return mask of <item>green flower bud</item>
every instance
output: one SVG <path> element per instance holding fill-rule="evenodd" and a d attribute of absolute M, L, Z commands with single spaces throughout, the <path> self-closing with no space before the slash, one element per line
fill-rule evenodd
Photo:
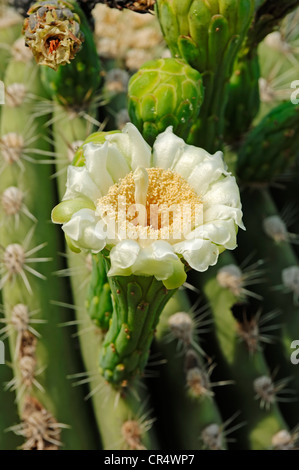
<path fill-rule="evenodd" d="M 191 127 L 194 121 L 198 116 L 203 99 L 203 88 L 201 75 L 181 59 L 160 59 L 147 62 L 131 79 L 129 83 L 128 94 L 129 100 L 128 107 L 130 118 L 143 135 L 145 139 L 151 145 L 159 133 L 163 132 L 169 125 L 173 126 L 173 132 L 186 140 Z"/>

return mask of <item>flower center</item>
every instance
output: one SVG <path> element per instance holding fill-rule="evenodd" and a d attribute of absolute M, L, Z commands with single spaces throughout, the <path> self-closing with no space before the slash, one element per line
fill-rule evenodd
<path fill-rule="evenodd" d="M 157 238 L 161 239 L 172 238 L 180 239 L 182 231 L 190 231 L 196 226 L 202 211 L 202 201 L 195 191 L 183 177 L 171 170 L 165 170 L 161 168 L 148 168 L 138 167 L 135 171 L 128 174 L 117 183 L 110 187 L 107 195 L 99 199 L 97 203 L 97 212 L 115 218 L 118 223 L 125 213 L 125 224 L 131 229 L 135 228 L 138 233 L 132 238 L 136 238 L 146 233 L 151 238 Z"/>
<path fill-rule="evenodd" d="M 60 39 L 58 38 L 50 38 L 46 41 L 48 48 L 48 54 L 50 54 L 56 51 L 58 48 L 60 44 Z"/>

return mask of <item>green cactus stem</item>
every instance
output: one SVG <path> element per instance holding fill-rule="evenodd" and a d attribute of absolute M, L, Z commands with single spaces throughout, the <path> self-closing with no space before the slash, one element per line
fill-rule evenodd
<path fill-rule="evenodd" d="M 259 61 L 257 53 L 249 55 L 242 55 L 235 61 L 233 73 L 229 83 L 227 105 L 225 111 L 225 118 L 226 122 L 224 136 L 225 142 L 232 144 L 239 142 L 241 138 L 249 129 L 260 108 L 259 83 L 260 72 Z"/>
<path fill-rule="evenodd" d="M 249 49 L 258 45 L 268 34 L 272 32 L 285 16 L 299 6 L 299 0 L 287 0 L 283 2 L 278 2 L 274 0 L 265 0 L 262 2 L 256 2 L 257 6 L 254 21 L 252 26 L 249 31 L 247 41 L 247 45 Z"/>
<path fill-rule="evenodd" d="M 11 188 L 17 188 L 22 194 L 24 200 L 14 199 L 10 200 L 10 206 L 5 204 L 0 225 L 2 278 L 1 283 L 6 320 L 8 325 L 19 325 L 20 312 L 26 328 L 13 327 L 9 339 L 15 377 L 10 385 L 16 389 L 21 424 L 13 429 L 25 438 L 24 448 L 45 448 L 62 446 L 67 449 L 77 448 L 92 449 L 98 446 L 91 432 L 89 411 L 84 404 L 82 390 L 73 391 L 67 375 L 78 370 L 78 359 L 74 351 L 73 342 L 65 329 L 59 328 L 58 324 L 69 319 L 67 311 L 60 312 L 51 304 L 51 300 L 66 299 L 67 287 L 51 274 L 60 268 L 56 257 L 61 245 L 56 233 L 48 223 L 50 210 L 55 193 L 50 166 L 40 163 L 44 158 L 52 155 L 51 147 L 47 138 L 48 130 L 45 124 L 47 117 L 30 120 L 28 129 L 28 116 L 34 116 L 38 96 L 42 96 L 42 88 L 35 65 L 22 62 L 11 61 L 7 70 L 5 81 L 6 87 L 15 82 L 30 84 L 31 97 L 18 106 L 5 106 L 2 111 L 1 130 L 1 194 Z M 28 406 L 45 419 L 44 434 L 30 425 Z M 21 211 L 23 201 L 28 211 Z M 64 425 L 71 426 L 72 430 L 64 429 Z M 30 134 L 30 144 L 25 142 Z M 72 395 L 72 407 L 69 399 Z M 15 210 L 6 212 L 8 208 Z M 13 217 L 18 213 L 19 218 Z"/>
<path fill-rule="evenodd" d="M 242 182 L 249 184 L 254 184 L 269 183 L 282 174 L 289 168 L 298 155 L 298 136 L 296 132 L 299 122 L 299 106 L 289 102 L 284 102 L 276 107 L 248 134 L 239 151 L 236 172 Z"/>
<path fill-rule="evenodd" d="M 292 279 L 292 267 L 298 267 L 298 260 L 293 249 L 290 245 L 286 230 L 282 231 L 283 224 L 279 223 L 280 219 L 275 205 L 268 191 L 266 189 L 259 191 L 244 191 L 242 200 L 245 214 L 244 221 L 248 231 L 245 236 L 240 233 L 239 240 L 239 247 L 236 253 L 239 256 L 244 256 L 244 245 L 247 250 L 257 250 L 264 255 L 267 285 L 263 287 L 257 285 L 255 291 L 262 295 L 264 308 L 269 311 L 274 308 L 282 312 L 276 323 L 280 323 L 280 328 L 276 329 L 275 336 L 278 341 L 273 347 L 269 345 L 266 350 L 268 360 L 273 368 L 279 363 L 279 376 L 290 377 L 290 388 L 298 391 L 299 385 L 298 367 L 291 362 L 292 348 L 292 342 L 298 339 L 298 330 L 299 308 L 296 302 L 296 275 Z M 297 425 L 299 412 L 298 401 L 293 403 L 286 403 L 282 409 L 292 427 Z M 272 216 L 272 223 L 266 226 L 265 221 Z M 291 280 L 286 276 L 291 274 Z"/>
<path fill-rule="evenodd" d="M 111 291 L 106 272 L 105 264 L 102 255 L 92 255 L 92 274 L 89 287 L 88 296 L 86 302 L 86 307 L 91 318 L 96 323 L 94 324 L 104 332 L 108 331 L 113 310 Z"/>
<path fill-rule="evenodd" d="M 299 258 L 299 229 L 298 208 L 297 210 L 298 202 L 299 169 L 297 160 L 291 169 L 292 173 L 292 180 L 288 182 L 286 186 L 271 189 L 271 195 L 280 214 L 279 219 L 282 224 L 282 231 L 283 233 L 280 238 L 283 241 L 288 241 L 291 245 L 296 254 L 298 260 Z M 287 194 L 287 201 L 285 200 Z"/>
<path fill-rule="evenodd" d="M 219 411 L 213 397 L 213 393 L 209 387 L 209 380 L 202 359 L 191 345 L 182 344 L 182 354 L 178 348 L 173 334 L 173 341 L 169 342 L 171 319 L 180 312 L 189 312 L 190 304 L 186 292 L 179 290 L 169 301 L 163 311 L 158 325 L 154 343 L 154 351 L 161 360 L 166 359 L 166 364 L 159 367 L 159 373 L 158 384 L 154 386 L 154 391 L 158 396 L 158 401 L 161 388 L 168 398 L 168 408 L 167 413 L 162 422 L 167 424 L 167 429 L 161 429 L 161 435 L 168 436 L 169 442 L 166 442 L 165 446 L 173 445 L 174 441 L 178 449 L 215 449 L 220 443 L 220 449 L 226 449 L 226 442 L 223 425 Z M 219 435 L 216 439 L 217 446 L 209 435 L 209 426 L 219 429 Z M 165 407 L 160 413 L 166 414 Z M 170 436 L 168 429 L 172 429 Z M 183 326 L 181 332 L 183 337 Z"/>
<path fill-rule="evenodd" d="M 219 0 L 211 3 L 199 1 L 176 1 L 157 0 L 157 7 L 158 16 L 164 37 L 174 57 L 181 57 L 202 74 L 205 91 L 205 99 L 199 117 L 199 121 L 194 125 L 190 139 L 190 143 L 200 146 L 211 152 L 219 149 L 223 138 L 224 112 L 226 101 L 226 95 L 225 91 L 227 83 L 231 76 L 235 59 L 252 20 L 254 3 L 253 1 L 234 0 L 226 1 Z"/>
<path fill-rule="evenodd" d="M 22 440 L 13 433 L 7 431 L 13 425 L 18 423 L 18 417 L 17 408 L 15 402 L 15 396 L 7 390 L 5 390 L 5 385 L 10 382 L 13 378 L 11 367 L 9 367 L 10 358 L 8 341 L 6 339 L 4 342 L 5 364 L 0 363 L 0 402 L 6 406 L 2 406 L 0 422 L 0 450 L 14 450 L 22 444 Z M 5 328 L 5 318 L 0 317 L 1 325 L 0 329 Z M 2 342 L 4 336 L 8 333 L 6 330 L 0 337 Z M 3 319 L 4 323 L 2 323 Z"/>
<path fill-rule="evenodd" d="M 172 125 L 174 133 L 186 140 L 192 125 L 198 116 L 203 99 L 203 88 L 201 74 L 181 60 L 168 58 L 170 59 L 160 59 L 148 62 L 142 66 L 136 74 L 130 79 L 128 91 L 128 109 L 131 120 L 140 131 L 147 142 L 152 145 L 157 135 L 165 130 L 167 126 Z"/>
<path fill-rule="evenodd" d="M 259 44 L 258 51 L 261 68 L 260 89 L 261 101 L 262 105 L 259 115 L 260 118 L 264 117 L 274 107 L 284 100 L 289 100 L 292 93 L 296 94 L 296 89 L 290 90 L 294 81 L 295 86 L 299 75 L 299 63 L 297 49 L 296 45 L 298 40 L 298 10 L 286 17 L 283 21 L 279 29 L 270 34 Z"/>
<path fill-rule="evenodd" d="M 20 36 L 21 32 L 21 20 L 19 16 L 10 10 L 5 9 L 3 12 L 3 16 L 0 15 L 0 80 L 3 80 L 5 70 L 11 56 L 11 47 L 15 40 Z"/>
<path fill-rule="evenodd" d="M 209 303 L 213 315 L 215 342 L 212 349 L 217 363 L 221 369 L 222 374 L 226 373 L 229 378 L 235 382 L 235 386 L 231 386 L 223 399 L 226 409 L 234 413 L 237 406 L 241 412 L 240 419 L 245 420 L 245 424 L 238 432 L 239 437 L 238 448 L 256 450 L 266 450 L 271 448 L 273 435 L 283 429 L 289 429 L 279 410 L 275 395 L 270 375 L 262 350 L 258 346 L 250 353 L 248 349 L 248 343 L 241 341 L 238 332 L 240 327 L 233 315 L 231 309 L 238 301 L 237 297 L 228 289 L 220 285 L 217 279 L 217 271 L 223 266 L 235 264 L 234 259 L 230 253 L 226 252 L 221 255 L 217 267 L 210 268 L 208 272 L 204 273 L 199 276 L 193 273 L 192 279 L 196 286 L 201 288 Z M 263 398 L 265 403 L 261 401 L 263 384 L 269 384 L 269 390 Z M 230 410 L 232 402 L 234 409 Z"/>

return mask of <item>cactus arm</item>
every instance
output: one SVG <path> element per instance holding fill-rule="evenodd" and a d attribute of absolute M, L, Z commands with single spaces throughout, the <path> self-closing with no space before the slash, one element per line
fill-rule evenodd
<path fill-rule="evenodd" d="M 278 176 L 284 173 L 296 158 L 298 154 L 298 137 L 295 130 L 298 126 L 299 120 L 299 107 L 289 102 L 284 102 L 279 105 L 270 111 L 257 126 L 250 131 L 239 151 L 236 171 L 240 179 L 248 184 L 257 183 L 269 183 Z"/>
<path fill-rule="evenodd" d="M 248 228 L 258 225 L 262 228 L 258 231 L 250 231 L 251 235 L 240 234 L 240 247 L 238 251 L 242 257 L 242 251 L 241 247 L 248 243 L 247 248 L 256 249 L 263 254 L 264 259 L 267 263 L 271 262 L 266 272 L 267 283 L 268 283 L 267 289 L 262 289 L 257 286 L 257 292 L 263 295 L 264 308 L 270 311 L 271 309 L 276 308 L 281 311 L 281 316 L 277 322 L 282 324 L 280 328 L 276 330 L 276 335 L 279 342 L 275 347 L 270 345 L 266 351 L 269 362 L 273 368 L 279 363 L 280 365 L 279 376 L 291 377 L 290 388 L 298 390 L 299 385 L 298 366 L 291 364 L 291 355 L 293 351 L 291 347 L 292 342 L 298 339 L 299 324 L 298 323 L 299 316 L 298 315 L 299 309 L 294 300 L 292 293 L 285 292 L 281 287 L 278 291 L 276 288 L 283 285 L 282 276 L 283 271 L 293 266 L 298 266 L 298 259 L 293 249 L 287 240 L 276 241 L 264 232 L 263 225 L 266 217 L 279 215 L 275 205 L 268 191 L 265 189 L 261 191 L 244 192 L 243 197 L 244 210 L 246 215 L 245 222 Z M 284 404 L 283 410 L 292 426 L 297 425 L 299 411 L 297 402 Z M 271 268 L 275 265 L 275 269 Z"/>
<path fill-rule="evenodd" d="M 260 71 L 259 60 L 257 52 L 250 51 L 250 55 L 246 54 L 240 54 L 234 65 L 234 70 L 228 86 L 228 91 L 227 104 L 225 110 L 225 116 L 226 124 L 224 134 L 224 138 L 225 142 L 238 145 L 241 138 L 248 130 L 254 119 L 258 113 L 260 106 L 259 83 Z"/>
<path fill-rule="evenodd" d="M 166 338 L 169 333 L 168 319 L 177 312 L 188 312 L 190 309 L 190 303 L 185 292 L 180 289 L 169 301 L 163 310 L 155 338 L 154 349 L 161 359 L 166 359 L 167 363 L 161 370 L 159 381 L 159 385 L 154 388 L 163 389 L 168 397 L 171 409 L 173 435 L 168 437 L 171 441 L 175 440 L 177 448 L 182 449 L 199 449 L 203 448 L 203 443 L 200 438 L 202 433 L 207 426 L 215 424 L 221 428 L 222 422 L 219 411 L 213 397 L 206 395 L 195 396 L 186 385 L 186 378 L 184 368 L 184 355 L 178 353 L 178 349 L 175 341 L 167 342 Z M 226 448 L 225 438 L 223 438 L 222 445 L 222 450 Z M 203 365 L 200 358 L 197 360 Z"/>
<path fill-rule="evenodd" d="M 274 0 L 266 0 L 263 2 L 256 2 L 257 4 L 253 25 L 248 35 L 247 42 L 249 49 L 254 45 L 256 45 L 264 39 L 266 35 L 273 31 L 285 16 L 299 6 L 298 0 L 288 0 L 282 3 L 279 3 Z"/>
<path fill-rule="evenodd" d="M 22 440 L 13 433 L 7 431 L 9 427 L 18 422 L 18 414 L 16 405 L 14 402 L 15 397 L 5 389 L 5 385 L 13 379 L 12 371 L 8 364 L 11 360 L 9 352 L 9 344 L 7 338 L 4 342 L 4 338 L 8 332 L 6 329 L 6 321 L 1 308 L 1 313 L 0 317 L 1 323 L 1 329 L 4 333 L 0 335 L 1 345 L 0 381 L 0 402 L 5 404 L 1 412 L 0 425 L 0 450 L 13 450 L 22 444 Z M 3 67 L 1 65 L 0 79 L 4 78 L 5 67 L 10 58 L 9 45 L 19 36 L 20 31 L 16 34 L 15 28 L 20 30 L 20 27 L 16 28 L 11 25 L 7 26 L 7 21 L 4 25 L 4 13 L 6 13 L 6 4 L 3 8 L 1 4 L 0 9 L 0 61 Z M 2 305 L 2 296 L 0 291 L 0 305 Z M 4 218 L 1 213 L 0 220 Z M 4 351 L 2 350 L 2 344 L 4 344 Z M 1 212 L 3 211 L 3 207 L 1 207 Z M 3 351 L 4 353 L 4 358 L 2 357 Z M 0 123 L 1 121 L 1 113 L 0 115 Z M 6 363 L 2 363 L 3 359 Z"/>
<path fill-rule="evenodd" d="M 17 390 L 19 412 L 25 426 L 28 408 L 33 407 L 36 413 L 45 408 L 57 422 L 70 425 L 73 431 L 63 430 L 61 438 L 65 448 L 95 448 L 96 444 L 90 431 L 88 411 L 84 405 L 82 391 L 73 391 L 66 376 L 79 366 L 67 330 L 58 327 L 58 324 L 70 318 L 66 312 L 61 315 L 51 304 L 51 300 L 64 299 L 66 290 L 61 282 L 53 277 L 52 272 L 58 270 L 57 253 L 60 249 L 60 245 L 55 228 L 48 225 L 54 192 L 54 187 L 51 178 L 50 166 L 31 162 L 34 160 L 42 160 L 52 154 L 49 142 L 44 138 L 48 131 L 45 126 L 46 118 L 41 118 L 31 121 L 31 127 L 26 129 L 27 117 L 34 115 L 36 99 L 32 98 L 16 108 L 4 107 L 1 125 L 1 137 L 12 131 L 22 135 L 24 139 L 32 132 L 34 138 L 30 143 L 30 147 L 21 162 L 11 162 L 7 164 L 5 150 L 2 145 L 1 163 L 3 168 L 1 182 L 1 192 L 11 185 L 26 190 L 26 206 L 38 222 L 33 222 L 32 218 L 21 215 L 17 226 L 12 216 L 9 223 L 1 224 L 1 242 L 5 249 L 14 242 L 25 251 L 26 234 L 29 234 L 28 258 L 33 258 L 32 267 L 41 273 L 41 277 L 36 277 L 24 267 L 23 274 L 10 274 L 3 286 L 3 297 L 7 321 L 11 322 L 12 307 L 21 303 L 31 311 L 38 311 L 38 319 L 46 322 L 37 324 L 36 329 L 41 337 L 36 338 L 29 330 L 22 334 L 20 343 L 16 333 L 10 335 L 10 344 L 11 354 L 14 358 L 15 383 Z M 30 63 L 22 63 L 11 61 L 6 74 L 6 86 L 16 80 L 20 83 L 30 83 L 30 90 L 33 96 L 42 96 L 42 90 L 36 67 Z M 36 360 L 36 367 L 31 371 L 27 383 L 23 379 L 24 369 L 20 361 L 24 359 L 33 366 Z M 36 247 L 43 249 L 42 256 L 38 251 L 29 254 Z M 29 446 L 37 444 L 28 442 L 24 444 Z M 37 149 L 37 154 L 31 151 L 33 147 Z M 37 265 L 35 258 L 42 261 Z M 72 407 L 69 399 L 72 395 Z M 27 281 L 23 282 L 26 274 Z M 31 350 L 28 341 L 32 344 Z M 29 270 L 31 265 L 28 260 Z"/>
<path fill-rule="evenodd" d="M 230 389 L 230 400 L 234 403 L 234 407 L 239 405 L 242 417 L 247 424 L 239 432 L 240 446 L 254 450 L 270 449 L 273 435 L 282 429 L 288 429 L 275 401 L 269 410 L 261 409 L 259 402 L 255 398 L 253 381 L 262 376 L 269 376 L 269 371 L 262 351 L 256 350 L 251 356 L 244 342 L 240 342 L 236 333 L 237 325 L 230 308 L 236 303 L 237 299 L 230 291 L 221 287 L 216 278 L 216 270 L 222 266 L 234 263 L 233 259 L 227 251 L 221 257 L 216 269 L 212 268 L 206 273 L 202 273 L 201 276 L 194 276 L 194 281 L 197 277 L 197 285 L 201 287 L 210 305 L 213 314 L 215 335 L 217 343 L 214 352 L 218 349 L 216 360 L 222 369 L 226 370 L 228 375 L 236 384 L 236 390 Z"/>
<path fill-rule="evenodd" d="M 0 450 L 14 450 L 22 444 L 22 440 L 12 432 L 8 432 L 8 429 L 13 425 L 18 423 L 18 416 L 17 407 L 15 403 L 15 396 L 7 390 L 5 390 L 5 386 L 13 379 L 13 374 L 10 366 L 11 360 L 9 352 L 9 348 L 8 339 L 4 340 L 4 334 L 8 332 L 6 331 L 0 337 L 4 344 L 4 358 L 2 356 L 2 343 L 1 346 L 0 379 L 0 402 L 6 405 L 2 407 L 0 421 Z M 0 319 L 5 321 L 5 317 L 1 314 Z M 1 323 L 1 329 L 5 327 L 5 323 Z M 2 363 L 3 358 L 6 363 Z"/>
<path fill-rule="evenodd" d="M 10 58 L 11 54 L 11 47 L 15 40 L 20 36 L 21 30 L 21 24 L 20 17 L 10 10 L 4 9 L 2 17 L 0 11 L 0 79 L 3 80 L 5 74 L 5 70 Z"/>

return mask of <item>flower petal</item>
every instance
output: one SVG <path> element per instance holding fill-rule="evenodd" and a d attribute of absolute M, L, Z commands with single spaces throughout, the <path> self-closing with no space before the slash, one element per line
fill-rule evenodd
<path fill-rule="evenodd" d="M 133 268 L 132 268 L 136 261 L 141 248 L 138 243 L 132 240 L 123 240 L 111 249 L 110 255 L 111 267 L 108 273 L 109 276 L 123 275 L 127 276 L 133 274 Z"/>
<path fill-rule="evenodd" d="M 214 155 L 207 155 L 205 159 L 198 165 L 193 168 L 188 178 L 188 182 L 193 188 L 197 193 L 200 196 L 205 194 L 209 188 L 211 184 L 216 182 L 220 178 L 229 174 L 226 170 L 223 160 L 221 152 L 218 152 Z"/>
<path fill-rule="evenodd" d="M 178 260 L 176 253 L 175 254 L 171 245 L 164 241 L 157 241 L 142 249 L 139 256 L 137 261 L 134 267 L 134 273 L 137 274 L 149 275 L 153 275 L 159 280 L 163 280 L 167 278 L 172 275 L 173 271 L 173 262 Z"/>
<path fill-rule="evenodd" d="M 203 272 L 207 270 L 209 266 L 212 266 L 216 264 L 218 259 L 219 253 L 218 247 L 208 240 L 196 239 L 181 242 L 175 245 L 174 248 L 177 253 L 181 254 L 190 266 L 192 268 L 200 272 Z"/>
<path fill-rule="evenodd" d="M 111 144 L 109 145 L 115 145 L 121 153 L 126 159 L 128 164 L 133 171 L 139 166 L 146 168 L 149 168 L 151 165 L 151 149 L 142 136 L 136 127 L 131 123 L 127 123 L 123 128 L 121 133 L 117 133 L 106 136 L 106 140 Z"/>
<path fill-rule="evenodd" d="M 89 143 L 83 146 L 83 150 L 85 158 L 86 166 L 87 170 L 90 175 L 91 179 L 95 182 L 97 186 L 100 190 L 102 195 L 107 194 L 109 189 L 114 183 L 106 167 L 107 166 L 108 148 L 108 143 L 104 142 L 103 144 L 99 145 L 100 144 Z"/>
<path fill-rule="evenodd" d="M 172 130 L 172 126 L 169 126 L 163 133 L 159 134 L 154 143 L 153 148 L 153 166 L 156 167 L 166 169 L 172 169 L 182 154 L 186 145 L 184 140 L 175 135 Z"/>
<path fill-rule="evenodd" d="M 84 196 L 88 198 L 95 203 L 102 195 L 100 190 L 96 184 L 90 176 L 89 172 L 87 171 L 86 167 L 77 167 L 70 165 L 67 170 L 67 175 L 66 192 L 62 200 L 68 200 L 80 196 Z"/>
<path fill-rule="evenodd" d="M 177 288 L 185 282 L 186 276 L 184 266 L 174 252 L 172 247 L 167 242 L 161 241 L 157 241 L 148 246 L 141 248 L 137 242 L 130 240 L 126 240 L 113 247 L 110 254 L 111 268 L 108 273 L 109 276 L 126 275 L 154 276 L 158 280 L 162 280 L 169 289 Z"/>
<path fill-rule="evenodd" d="M 206 157 L 208 155 L 206 151 L 200 148 L 195 147 L 190 145 L 186 145 L 182 154 L 178 159 L 174 166 L 174 170 L 187 180 L 193 169 L 196 165 L 200 165 L 201 163 Z"/>
<path fill-rule="evenodd" d="M 211 222 L 217 220 L 227 220 L 232 219 L 241 228 L 245 229 L 242 220 L 242 216 L 243 214 L 240 208 L 231 207 L 221 204 L 214 204 L 216 205 L 211 205 L 206 209 L 204 208 L 203 221 L 204 223 Z"/>
<path fill-rule="evenodd" d="M 236 248 L 236 227 L 234 221 L 230 219 L 231 220 L 218 220 L 211 223 L 202 225 L 198 227 L 188 234 L 187 239 L 200 239 L 209 240 L 214 243 L 228 249 L 232 249 Z"/>
<path fill-rule="evenodd" d="M 110 174 L 112 178 L 114 183 L 118 183 L 120 179 L 124 178 L 130 171 L 128 164 L 125 158 L 116 146 L 112 145 L 108 143 L 109 148 L 107 162 L 107 169 Z"/>
<path fill-rule="evenodd" d="M 230 207 L 241 208 L 240 196 L 239 189 L 237 185 L 235 177 L 229 175 L 225 177 L 220 179 L 210 186 L 209 190 L 205 193 L 204 198 L 204 203 L 208 206 L 216 204 L 222 204 Z"/>
<path fill-rule="evenodd" d="M 81 209 L 73 215 L 71 219 L 66 223 L 61 226 L 67 236 L 73 241 L 75 246 L 85 249 L 89 249 L 95 252 L 101 251 L 105 247 L 106 241 L 106 236 L 104 227 L 100 221 L 96 218 L 93 210 L 87 209 Z"/>
<path fill-rule="evenodd" d="M 90 209 L 94 211 L 95 207 L 91 200 L 86 198 L 78 197 L 79 198 L 74 198 L 70 200 L 65 200 L 60 203 L 53 209 L 51 214 L 51 218 L 54 223 L 65 223 L 69 221 L 73 215 L 75 213 L 84 208 Z"/>

